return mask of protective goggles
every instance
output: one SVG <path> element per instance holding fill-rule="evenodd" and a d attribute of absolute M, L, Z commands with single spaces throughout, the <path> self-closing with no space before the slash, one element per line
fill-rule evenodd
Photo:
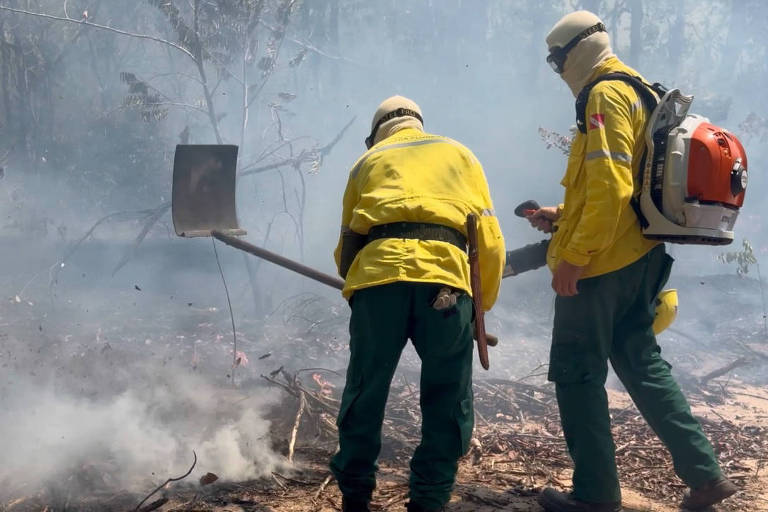
<path fill-rule="evenodd" d="M 399 108 L 386 114 L 380 118 L 373 128 L 369 136 L 365 140 L 366 147 L 370 149 L 373 145 L 376 133 L 382 124 L 392 119 L 399 117 L 411 116 L 419 120 L 423 125 L 423 120 L 420 114 L 412 109 L 404 108 Z"/>
<path fill-rule="evenodd" d="M 564 69 L 564 65 L 568 54 L 576 45 L 584 39 L 598 32 L 606 32 L 606 26 L 602 23 L 597 24 L 588 28 L 577 35 L 563 47 L 557 46 L 550 48 L 550 54 L 547 56 L 546 61 L 557 74 L 562 74 Z"/>

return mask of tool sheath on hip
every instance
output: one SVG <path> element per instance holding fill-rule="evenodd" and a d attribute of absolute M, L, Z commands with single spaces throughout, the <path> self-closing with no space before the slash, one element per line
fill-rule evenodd
<path fill-rule="evenodd" d="M 467 229 L 468 249 L 470 272 L 470 281 L 472 292 L 475 316 L 475 336 L 480 362 L 483 368 L 489 370 L 488 342 L 486 337 L 484 321 L 484 313 L 482 305 L 482 293 L 478 244 L 477 219 L 476 214 L 470 213 L 467 217 L 466 227 Z"/>

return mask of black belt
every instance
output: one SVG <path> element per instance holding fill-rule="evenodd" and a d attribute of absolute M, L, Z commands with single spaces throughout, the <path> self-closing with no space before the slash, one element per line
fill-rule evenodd
<path fill-rule="evenodd" d="M 450 243 L 466 253 L 467 247 L 467 239 L 465 235 L 455 228 L 439 224 L 415 222 L 398 222 L 373 226 L 370 228 L 367 237 L 367 242 L 379 239 L 387 238 L 402 239 L 415 239 L 431 241 L 438 241 Z"/>

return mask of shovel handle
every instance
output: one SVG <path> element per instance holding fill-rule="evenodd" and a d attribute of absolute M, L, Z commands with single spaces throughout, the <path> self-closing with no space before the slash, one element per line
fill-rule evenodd
<path fill-rule="evenodd" d="M 239 249 L 283 267 L 339 290 L 344 289 L 344 281 L 340 279 L 284 257 L 280 255 L 254 245 L 232 236 L 213 230 L 211 236 L 235 248 Z"/>

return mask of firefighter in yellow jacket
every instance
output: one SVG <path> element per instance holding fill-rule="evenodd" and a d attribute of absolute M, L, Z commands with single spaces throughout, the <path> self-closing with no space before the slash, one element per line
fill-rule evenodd
<path fill-rule="evenodd" d="M 638 172 L 645 151 L 644 130 L 649 113 L 632 86 L 618 80 L 603 80 L 579 98 L 587 104 L 583 123 L 573 141 L 564 179 L 565 197 L 562 206 L 542 208 L 530 216 L 531 224 L 553 234 L 546 258 L 553 274 L 552 285 L 557 294 L 548 379 L 555 383 L 564 436 L 574 464 L 573 489 L 570 495 L 546 488 L 538 500 L 548 512 L 620 512 L 621 498 L 605 386 L 608 359 L 645 419 L 669 449 L 678 475 L 690 488 L 682 503 L 687 510 L 701 510 L 733 494 L 737 489 L 722 474 L 712 448 L 670 372 L 670 365 L 662 358 L 653 331 L 655 301 L 668 277 L 673 263 L 663 244 L 644 238 L 632 201 L 638 190 Z M 578 99 L 583 88 L 605 74 L 617 72 L 640 76 L 614 56 L 603 22 L 591 12 L 579 11 L 563 17 L 548 34 L 549 62 Z"/>
<path fill-rule="evenodd" d="M 383 101 L 374 115 L 371 134 L 366 140 L 368 149 L 351 169 L 343 201 L 341 236 L 334 256 L 341 276 L 347 280 L 343 293 L 351 305 L 350 334 L 350 360 L 337 423 L 339 430 L 339 450 L 330 465 L 343 495 L 343 511 L 367 511 L 375 483 L 376 462 L 381 446 L 381 429 L 389 387 L 404 345 L 410 337 L 421 360 L 421 383 L 422 439 L 411 460 L 409 511 L 438 511 L 448 502 L 454 482 L 458 460 L 467 450 L 473 426 L 472 383 L 473 317 L 465 222 L 469 212 L 478 215 L 478 239 L 484 309 L 490 309 L 497 298 L 505 257 L 504 244 L 481 165 L 469 149 L 448 138 L 424 133 L 420 107 L 407 98 L 396 96 Z"/>

